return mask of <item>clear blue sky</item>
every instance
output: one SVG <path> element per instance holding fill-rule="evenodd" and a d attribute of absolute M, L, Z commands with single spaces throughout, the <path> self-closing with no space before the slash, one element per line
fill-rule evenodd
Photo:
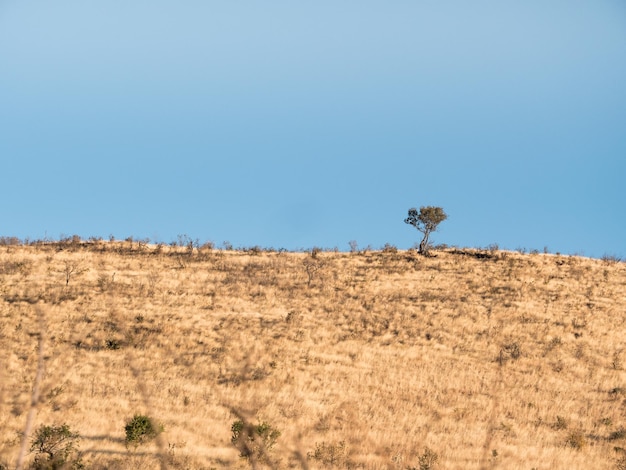
<path fill-rule="evenodd" d="M 431 1 L 317 0 L 313 2 L 277 1 L 58 0 L 47 2 L 0 0 L 0 235 L 36 238 L 57 238 L 63 235 L 133 237 L 169 242 L 182 233 L 201 241 L 293 249 L 321 246 L 348 250 L 350 240 L 377 248 L 388 242 L 406 249 L 419 240 L 419 232 L 402 222 L 410 206 L 441 205 L 450 216 L 432 238 L 435 243 L 481 247 L 494 243 L 509 249 L 524 248 L 599 257 L 605 254 L 626 255 L 626 3 L 622 0 Z"/>

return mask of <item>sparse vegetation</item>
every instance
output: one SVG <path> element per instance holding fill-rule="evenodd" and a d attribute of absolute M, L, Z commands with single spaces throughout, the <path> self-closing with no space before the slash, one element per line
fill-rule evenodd
<path fill-rule="evenodd" d="M 0 252 L 0 467 L 15 468 L 23 443 L 24 467 L 49 464 L 50 454 L 29 449 L 43 423 L 68 423 L 73 440 L 64 465 L 82 464 L 93 469 L 214 468 L 462 468 L 615 468 L 623 465 L 626 445 L 622 408 L 626 392 L 623 376 L 625 319 L 619 314 L 626 291 L 626 263 L 549 254 L 506 252 L 493 245 L 485 249 L 436 247 L 436 256 L 424 256 L 389 245 L 341 253 L 322 248 L 292 252 L 255 247 L 236 250 L 214 249 L 182 237 L 174 245 L 143 240 L 81 240 L 73 235 L 60 242 L 5 243 Z M 66 261 L 83 272 L 65 277 Z M 24 425 L 33 416 L 32 433 Z"/>
<path fill-rule="evenodd" d="M 561 416 L 557 416 L 556 420 L 553 426 L 554 430 L 563 430 L 568 428 L 569 424 L 567 419 Z"/>
<path fill-rule="evenodd" d="M 585 435 L 582 430 L 578 430 L 572 432 L 568 434 L 566 442 L 568 446 L 576 450 L 582 450 L 587 444 L 587 439 Z"/>
<path fill-rule="evenodd" d="M 439 458 L 438 454 L 431 449 L 426 447 L 423 453 L 418 458 L 418 463 L 419 463 L 418 467 L 410 467 L 406 470 L 433 470 L 438 462 Z"/>
<path fill-rule="evenodd" d="M 68 286 L 72 277 L 81 274 L 86 271 L 87 268 L 82 268 L 79 261 L 73 260 L 65 260 L 63 269 L 60 271 L 64 274 L 65 280 L 65 285 Z"/>
<path fill-rule="evenodd" d="M 612 432 L 611 433 L 608 438 L 610 440 L 619 440 L 626 439 L 626 428 L 622 427 L 620 427 L 620 428 Z"/>
<path fill-rule="evenodd" d="M 317 462 L 325 466 L 329 466 L 335 468 L 344 468 L 348 467 L 348 458 L 345 441 L 340 441 L 335 443 L 329 443 L 323 442 L 315 444 L 315 449 L 307 453 L 307 458 Z"/>

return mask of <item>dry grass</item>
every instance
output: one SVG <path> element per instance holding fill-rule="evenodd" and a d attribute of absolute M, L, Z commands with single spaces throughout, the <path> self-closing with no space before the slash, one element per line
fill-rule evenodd
<path fill-rule="evenodd" d="M 326 253 L 293 253 L 196 250 L 123 242 L 75 243 L 0 247 L 0 467 L 15 468 L 29 412 L 35 416 L 33 426 L 67 424 L 80 435 L 79 449 L 88 469 L 189 469 L 269 467 L 279 468 L 456 469 L 563 469 L 618 468 L 626 463 L 626 327 L 626 264 L 619 262 L 552 255 L 466 250 L 439 251 L 427 259 L 412 252 Z M 252 425 L 267 423 L 282 433 L 264 459 L 242 459 L 231 441 L 231 426 L 238 418 Z M 164 425 L 164 432 L 153 442 L 135 447 L 125 445 L 124 424 L 138 412 L 149 415 Z M 31 404 L 37 372 L 43 373 L 35 406 Z M 41 337 L 45 338 L 44 357 L 39 354 Z"/>

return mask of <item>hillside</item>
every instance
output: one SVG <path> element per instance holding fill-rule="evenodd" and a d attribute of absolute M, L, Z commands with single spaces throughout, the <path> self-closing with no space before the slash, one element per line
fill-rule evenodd
<path fill-rule="evenodd" d="M 0 467 L 15 468 L 28 415 L 35 411 L 31 435 L 42 425 L 66 425 L 79 435 L 78 449 L 87 469 L 189 469 L 270 467 L 274 468 L 457 469 L 559 469 L 626 468 L 626 263 L 558 255 L 451 249 L 434 252 L 432 258 L 392 249 L 362 253 L 231 251 L 148 245 L 129 242 L 75 242 L 0 247 Z M 231 441 L 236 420 L 256 426 L 265 423 L 281 433 L 271 449 L 258 448 L 259 438 L 252 442 L 252 458 L 243 459 Z M 125 445 L 125 425 L 135 414 L 148 415 L 164 427 L 157 439 L 140 445 Z M 36 410 L 30 406 L 33 388 L 40 390 Z M 42 380 L 35 388 L 38 369 Z"/>

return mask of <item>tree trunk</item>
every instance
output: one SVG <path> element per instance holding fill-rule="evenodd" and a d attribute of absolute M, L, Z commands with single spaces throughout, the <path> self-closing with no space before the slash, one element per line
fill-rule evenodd
<path fill-rule="evenodd" d="M 418 253 L 421 254 L 427 254 L 428 250 L 428 243 L 429 233 L 430 232 L 426 231 L 422 240 L 419 245 Z"/>

